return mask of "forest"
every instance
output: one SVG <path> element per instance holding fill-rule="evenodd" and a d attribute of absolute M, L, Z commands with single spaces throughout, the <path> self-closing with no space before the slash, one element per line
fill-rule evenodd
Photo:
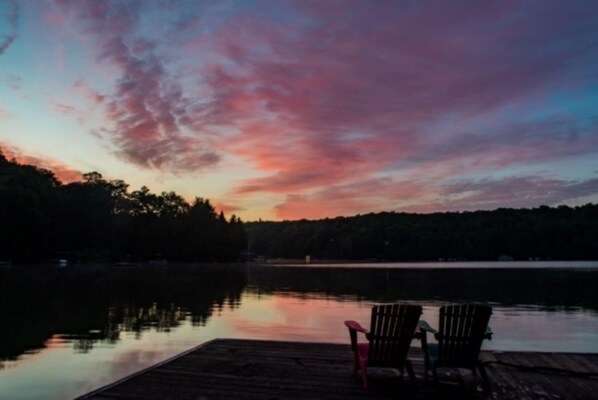
<path fill-rule="evenodd" d="M 270 259 L 303 259 L 308 255 L 314 260 L 365 261 L 468 261 L 507 259 L 522 260 L 598 260 L 598 205 L 539 207 L 531 209 L 500 209 L 489 211 L 449 212 L 422 214 L 386 212 L 318 220 L 244 222 L 234 215 L 227 219 L 223 213 L 217 213 L 209 200 L 197 197 L 190 203 L 174 192 L 152 193 L 146 186 L 130 192 L 128 184 L 121 180 L 106 180 L 97 172 L 84 173 L 81 181 L 62 184 L 51 171 L 7 160 L 0 151 L 0 261 L 40 261 L 56 258 L 78 258 L 83 260 L 133 262 L 161 259 L 172 261 L 236 261 L 249 254 Z"/>
<path fill-rule="evenodd" d="M 499 209 L 491 211 L 453 212 L 422 214 L 387 212 L 319 220 L 315 221 L 249 222 L 245 224 L 252 253 L 270 259 L 303 259 L 308 255 L 314 260 L 415 261 L 443 261 L 522 260 L 598 260 L 598 205 L 588 204 L 576 207 L 562 206 L 554 207 L 542 206 L 531 209 Z"/>
<path fill-rule="evenodd" d="M 9 160 L 0 152 L 0 261 L 25 262 L 43 261 L 56 258 L 101 261 L 137 262 L 159 259 L 171 261 L 236 261 L 246 246 L 246 235 L 243 222 L 234 215 L 227 219 L 222 212 L 218 214 L 208 200 L 197 197 L 190 203 L 174 192 L 152 193 L 146 186 L 129 193 L 128 184 L 121 180 L 106 180 L 97 172 L 84 173 L 81 181 L 67 184 L 61 183 L 51 171 Z"/>

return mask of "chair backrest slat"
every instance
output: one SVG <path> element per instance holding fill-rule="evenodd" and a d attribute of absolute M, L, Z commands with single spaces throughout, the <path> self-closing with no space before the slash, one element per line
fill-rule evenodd
<path fill-rule="evenodd" d="M 444 306 L 440 308 L 439 329 L 437 336 L 439 344 L 437 366 L 471 367 L 475 366 L 492 310 L 489 306 L 473 304 Z"/>
<path fill-rule="evenodd" d="M 417 323 L 422 312 L 422 307 L 418 305 L 403 304 L 375 305 L 372 310 L 369 337 L 369 346 L 368 365 L 391 366 L 401 366 L 405 361 Z"/>

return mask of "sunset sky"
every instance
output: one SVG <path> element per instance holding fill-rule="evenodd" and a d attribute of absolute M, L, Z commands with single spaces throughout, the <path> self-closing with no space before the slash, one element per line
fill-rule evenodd
<path fill-rule="evenodd" d="M 0 148 L 6 157 L 53 170 L 64 183 L 79 179 L 83 172 L 98 171 L 107 179 L 124 179 L 134 191 L 146 184 L 153 192 L 175 191 L 190 200 L 195 196 L 209 198 L 218 208 L 247 220 L 311 219 L 383 211 L 427 212 L 585 204 L 598 201 L 598 1 L 340 1 L 306 0 L 241 1 L 161 0 L 132 1 L 0 0 Z"/>

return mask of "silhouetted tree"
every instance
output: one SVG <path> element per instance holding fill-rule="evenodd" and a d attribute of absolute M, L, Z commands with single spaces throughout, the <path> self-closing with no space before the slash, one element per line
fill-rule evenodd
<path fill-rule="evenodd" d="M 314 258 L 348 260 L 397 260 L 401 261 L 448 260 L 495 260 L 502 255 L 508 255 L 516 259 L 525 260 L 530 258 L 579 260 L 586 259 L 598 259 L 598 205 L 589 204 L 576 207 L 561 206 L 554 208 L 543 206 L 533 209 L 501 209 L 487 211 L 417 214 L 387 212 L 313 221 L 252 222 L 245 224 L 252 249 L 256 253 L 271 258 L 301 258 L 309 254 Z"/>
<path fill-rule="evenodd" d="M 84 173 L 81 181 L 64 185 L 49 171 L 7 160 L 0 152 L 0 259 L 23 260 L 37 260 L 67 254 L 79 254 L 96 259 L 149 259 L 159 255 L 173 260 L 190 261 L 229 261 L 237 259 L 245 244 L 244 226 L 241 220 L 235 217 L 227 221 L 223 213 L 217 214 L 209 201 L 198 197 L 191 205 L 182 197 L 174 192 L 163 192 L 159 195 L 154 194 L 145 186 L 129 194 L 127 184 L 121 180 L 106 181 L 99 172 Z"/>

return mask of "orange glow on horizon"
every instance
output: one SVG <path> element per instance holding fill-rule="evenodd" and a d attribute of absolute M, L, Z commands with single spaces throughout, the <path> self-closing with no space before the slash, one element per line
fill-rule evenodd
<path fill-rule="evenodd" d="M 13 160 L 22 165 L 30 165 L 53 172 L 56 178 L 60 181 L 65 184 L 82 180 L 82 172 L 72 168 L 57 161 L 50 158 L 44 158 L 31 156 L 23 154 L 21 151 L 7 146 L 0 146 L 0 150 L 8 160 Z"/>

